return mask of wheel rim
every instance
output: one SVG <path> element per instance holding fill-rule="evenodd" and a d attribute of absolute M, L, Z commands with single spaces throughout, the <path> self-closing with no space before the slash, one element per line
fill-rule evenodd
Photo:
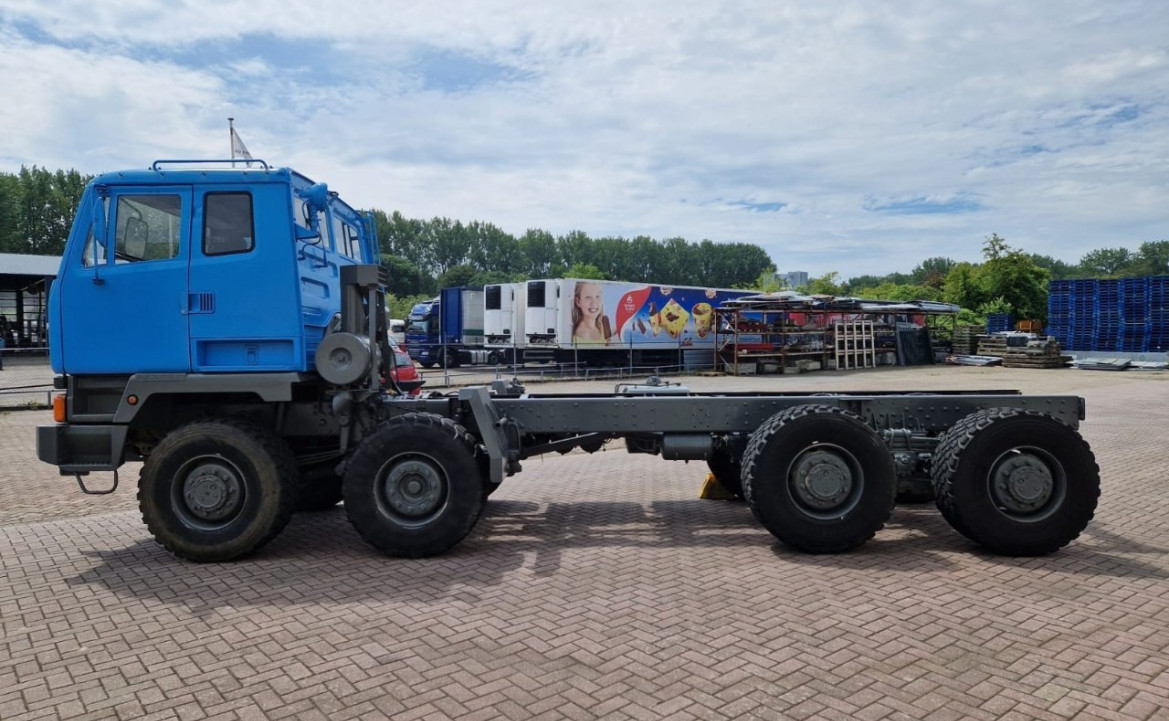
<path fill-rule="evenodd" d="M 441 466 L 432 457 L 420 454 L 407 454 L 394 457 L 385 463 L 379 471 L 376 487 L 377 504 L 382 513 L 394 519 L 398 523 L 405 526 L 421 526 L 440 515 L 445 507 L 449 496 L 449 481 Z"/>
<path fill-rule="evenodd" d="M 825 519 L 835 519 L 852 509 L 859 500 L 864 481 L 864 474 L 860 463 L 854 455 L 843 447 L 833 444 L 817 444 L 802 451 L 790 464 L 787 475 L 789 493 L 803 513 L 811 517 Z"/>
<path fill-rule="evenodd" d="M 998 457 L 990 468 L 988 475 L 988 488 L 992 501 L 1000 513 L 1012 519 L 1027 522 L 1041 521 L 1057 511 L 1066 496 L 1066 477 L 1062 465 L 1049 453 L 1037 447 L 1025 446 L 1011 449 Z"/>
<path fill-rule="evenodd" d="M 243 508 L 247 495 L 244 475 L 237 465 L 220 456 L 202 456 L 184 463 L 176 474 L 172 494 L 172 506 L 183 521 L 190 526 L 206 530 L 211 530 L 227 526 L 238 517 Z"/>

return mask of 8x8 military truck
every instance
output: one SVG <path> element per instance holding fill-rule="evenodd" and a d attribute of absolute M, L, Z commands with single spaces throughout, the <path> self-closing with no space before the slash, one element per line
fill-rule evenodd
<path fill-rule="evenodd" d="M 296 509 L 327 508 L 342 500 L 349 520 L 364 539 L 390 556 L 419 557 L 440 554 L 458 544 L 478 521 L 489 495 L 529 457 L 623 441 L 628 451 L 675 460 L 704 460 L 725 486 L 743 497 L 759 521 L 784 544 L 810 553 L 842 552 L 863 544 L 883 526 L 892 511 L 898 482 L 929 477 L 941 512 L 956 530 L 992 552 L 1015 555 L 1046 554 L 1072 542 L 1092 518 L 1099 493 L 1099 472 L 1090 448 L 1077 432 L 1086 404 L 1075 396 L 1025 396 L 1013 391 L 914 393 L 694 393 L 669 385 L 625 386 L 610 394 L 532 394 L 512 382 L 412 398 L 393 382 L 383 295 L 386 283 L 372 223 L 319 182 L 260 161 L 240 170 L 223 161 L 158 161 L 149 169 L 96 176 L 84 192 L 50 299 L 51 358 L 61 392 L 54 400 L 54 424 L 37 429 L 38 455 L 91 493 L 112 491 L 124 462 L 142 460 L 138 497 L 143 520 L 158 542 L 182 559 L 223 562 L 253 552 L 279 533 Z M 113 470 L 113 486 L 98 492 L 86 485 L 86 474 Z"/>

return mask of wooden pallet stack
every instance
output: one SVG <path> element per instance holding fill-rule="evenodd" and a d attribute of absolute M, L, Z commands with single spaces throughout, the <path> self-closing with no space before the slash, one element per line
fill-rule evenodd
<path fill-rule="evenodd" d="M 992 335 L 981 338 L 978 347 L 978 355 L 999 357 L 1003 359 L 1002 366 L 1009 368 L 1064 368 L 1072 361 L 1072 356 L 1063 355 L 1060 346 L 1056 340 L 1050 336 L 1040 340 L 1032 340 L 1023 346 L 1009 346 L 1006 337 Z"/>
<path fill-rule="evenodd" d="M 977 351 L 978 341 L 979 334 L 983 332 L 983 327 L 976 325 L 956 325 L 953 331 L 952 352 L 958 355 L 975 355 Z"/>

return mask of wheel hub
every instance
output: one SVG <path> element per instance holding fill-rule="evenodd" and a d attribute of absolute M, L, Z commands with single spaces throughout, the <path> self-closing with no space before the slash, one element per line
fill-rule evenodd
<path fill-rule="evenodd" d="M 415 518 L 432 513 L 441 503 L 444 493 L 445 481 L 441 474 L 430 464 L 420 460 L 407 460 L 396 465 L 387 473 L 383 487 L 386 502 L 393 511 L 403 516 Z"/>
<path fill-rule="evenodd" d="M 795 466 L 792 481 L 796 495 L 801 502 L 815 509 L 829 509 L 837 506 L 847 498 L 852 491 L 854 481 L 852 471 L 848 463 L 833 452 L 815 451 L 801 457 Z"/>
<path fill-rule="evenodd" d="M 1055 484 L 1055 480 L 1048 466 L 1040 459 L 1025 453 L 1014 456 L 998 466 L 993 477 L 993 485 L 996 501 L 1009 510 L 1016 512 L 1031 512 L 1041 508 L 1051 500 Z"/>
<path fill-rule="evenodd" d="M 219 521 L 230 517 L 236 513 L 240 507 L 243 495 L 241 481 L 231 469 L 217 463 L 204 463 L 193 469 L 187 476 L 183 485 L 183 499 L 187 508 L 197 518 L 208 521 Z"/>

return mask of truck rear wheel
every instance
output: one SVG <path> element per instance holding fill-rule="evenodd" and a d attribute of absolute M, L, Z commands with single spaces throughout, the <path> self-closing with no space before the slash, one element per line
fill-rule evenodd
<path fill-rule="evenodd" d="M 299 484 L 294 457 L 284 442 L 261 426 L 247 419 L 213 419 L 192 422 L 173 431 L 150 453 L 141 470 L 138 498 L 143 520 L 159 543 L 177 556 L 194 561 L 226 561 L 251 553 L 275 537 L 288 522 L 296 505 Z"/>
<path fill-rule="evenodd" d="M 1074 429 L 1046 415 L 1019 409 L 993 408 L 972 413 L 950 429 L 941 440 L 932 464 L 938 509 L 954 529 L 993 552 L 1012 556 L 1037 556 L 1053 552 L 1073 541 L 1093 518 L 1100 491 L 1099 469 L 1089 445 Z"/>
<path fill-rule="evenodd" d="M 806 405 L 787 409 L 772 416 L 751 435 L 742 462 L 743 495 L 756 517 L 778 539 L 799 550 L 815 553 L 834 553 L 849 550 L 869 540 L 885 523 L 893 510 L 896 473 L 892 457 L 876 432 L 857 416 L 832 405 Z"/>
<path fill-rule="evenodd" d="M 433 414 L 415 413 L 394 418 L 363 441 L 348 465 L 343 482 L 344 505 L 351 523 L 364 539 L 388 555 L 403 557 L 423 557 L 441 554 L 459 543 L 472 529 L 483 511 L 486 492 L 475 442 L 465 428 L 448 419 Z"/>

